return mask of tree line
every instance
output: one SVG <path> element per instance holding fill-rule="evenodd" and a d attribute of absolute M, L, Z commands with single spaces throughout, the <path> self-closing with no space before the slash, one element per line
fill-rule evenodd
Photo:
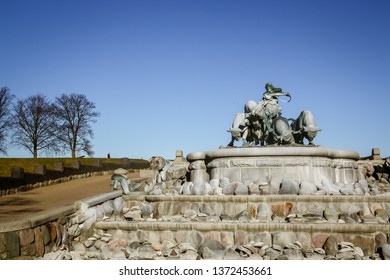
<path fill-rule="evenodd" d="M 8 87 L 2 87 L 0 90 L 0 153 L 7 154 L 7 148 L 12 145 L 29 151 L 35 159 L 42 153 L 47 155 L 54 154 L 63 154 L 67 152 L 71 153 L 72 158 L 76 158 L 77 154 L 84 153 L 90 157 L 94 154 L 91 140 L 94 134 L 91 124 L 96 122 L 100 114 L 95 109 L 95 104 L 89 100 L 85 95 L 76 93 L 66 94 L 56 97 L 53 103 L 44 95 L 39 93 L 28 97 L 24 99 L 17 99 L 10 91 Z"/>

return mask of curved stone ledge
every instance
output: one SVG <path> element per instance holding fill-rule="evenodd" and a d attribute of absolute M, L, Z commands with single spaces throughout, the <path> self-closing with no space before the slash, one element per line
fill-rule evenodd
<path fill-rule="evenodd" d="M 390 195 L 366 196 L 356 196 L 334 195 L 325 196 L 313 195 L 274 195 L 252 196 L 241 196 L 237 195 L 221 196 L 210 196 L 192 195 L 188 196 L 184 195 L 176 196 L 148 195 L 143 195 L 141 196 L 123 196 L 124 201 L 136 201 L 159 202 L 178 202 L 176 203 L 185 202 L 235 202 L 239 203 L 254 202 L 312 202 L 335 203 L 383 203 L 381 202 L 390 203 Z"/>
<path fill-rule="evenodd" d="M 61 217 L 65 217 L 72 214 L 79 208 L 82 203 L 86 203 L 91 207 L 102 203 L 108 200 L 113 199 L 122 195 L 122 191 L 114 191 L 106 193 L 87 198 L 83 200 L 77 201 L 69 205 L 50 210 L 44 211 L 37 214 L 28 218 L 15 221 L 7 222 L 0 222 L 0 233 L 9 232 L 32 228 L 42 225 L 49 222 L 54 221 Z"/>
<path fill-rule="evenodd" d="M 336 233 L 367 234 L 379 232 L 390 232 L 390 225 L 350 224 L 302 224 L 258 223 L 233 223 L 219 222 L 221 223 L 207 222 L 200 223 L 192 222 L 181 223 L 171 222 L 144 222 L 130 223 L 126 221 L 118 221 L 114 222 L 98 222 L 94 225 L 96 229 L 105 230 L 116 230 L 135 231 L 139 230 L 148 231 L 176 231 L 185 230 L 208 231 L 227 231 L 236 232 L 240 230 L 242 231 L 255 232 L 262 232 L 266 231 L 271 232 L 307 232 L 312 233 L 319 232 Z"/>
<path fill-rule="evenodd" d="M 112 191 L 110 192 L 97 195 L 91 197 L 75 202 L 75 208 L 77 208 L 80 203 L 85 203 L 89 205 L 90 207 L 93 206 L 100 204 L 108 200 L 114 199 L 123 195 L 121 190 L 115 190 L 117 191 Z"/>
<path fill-rule="evenodd" d="M 333 159 L 338 159 L 336 158 L 359 160 L 360 156 L 358 152 L 347 150 L 338 150 L 322 147 L 298 146 L 290 146 L 286 147 L 282 146 L 271 147 L 265 146 L 263 147 L 256 147 L 234 148 L 230 148 L 218 149 L 206 152 L 196 152 L 188 154 L 187 160 L 191 162 L 197 160 L 204 160 L 217 158 L 236 157 L 243 157 L 266 156 L 303 156 L 326 157 Z"/>

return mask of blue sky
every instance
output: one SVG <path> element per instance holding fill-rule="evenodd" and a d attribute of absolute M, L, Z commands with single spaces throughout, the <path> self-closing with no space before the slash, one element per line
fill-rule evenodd
<path fill-rule="evenodd" d="M 383 156 L 390 156 L 389 108 L 390 104 L 390 2 L 385 0 L 356 1 L 310 0 L 284 1 L 245 0 L 241 1 L 171 1 L 132 0 L 126 1 L 40 1 L 0 0 L 0 86 L 7 86 L 17 98 L 24 98 L 41 92 L 51 100 L 63 93 L 83 93 L 94 103 L 101 115 L 94 127 L 95 135 L 93 140 L 95 157 L 104 157 L 109 153 L 114 157 L 149 158 L 156 155 L 173 158 L 177 149 L 186 153 L 211 150 L 228 143 L 231 138 L 227 132 L 235 114 L 242 111 L 246 100 L 261 100 L 265 83 L 270 82 L 292 94 L 291 103 L 281 103 L 284 116 L 295 118 L 304 109 L 312 111 L 321 130 L 314 142 L 325 147 L 358 151 L 363 156 L 370 155 L 373 147 L 379 147 Z M 30 157 L 27 151 L 9 147 L 8 157 Z"/>

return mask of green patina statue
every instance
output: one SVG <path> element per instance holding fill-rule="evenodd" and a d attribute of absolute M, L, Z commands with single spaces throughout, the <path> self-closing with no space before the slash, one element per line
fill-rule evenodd
<path fill-rule="evenodd" d="M 243 146 L 249 146 L 269 144 L 291 144 L 298 143 L 303 144 L 303 138 L 309 139 L 309 144 L 313 144 L 313 139 L 320 129 L 315 125 L 313 116 L 310 111 L 303 111 L 297 120 L 283 118 L 281 112 L 282 110 L 278 103 L 280 100 L 287 103 L 291 101 L 291 96 L 289 92 L 283 92 L 282 88 L 274 87 L 272 83 L 266 83 L 264 92 L 261 100 L 257 103 L 250 99 L 245 105 L 244 113 L 238 113 L 235 118 L 231 127 L 228 131 L 232 134 L 232 138 L 228 146 L 233 146 L 234 142 L 243 139 Z M 279 99 L 282 95 L 290 98 L 287 100 Z M 293 125 L 289 125 L 288 121 L 293 121 Z M 310 130 L 310 135 L 306 132 Z"/>

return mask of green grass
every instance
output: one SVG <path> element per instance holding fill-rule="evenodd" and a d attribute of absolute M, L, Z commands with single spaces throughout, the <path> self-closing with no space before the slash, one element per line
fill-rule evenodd
<path fill-rule="evenodd" d="M 72 162 L 75 159 L 69 158 L 39 158 L 35 159 L 31 158 L 0 158 L 0 177 L 9 177 L 11 173 L 11 168 L 24 168 L 25 173 L 32 173 L 36 165 L 45 165 L 47 170 L 53 169 L 55 162 L 63 162 L 65 167 L 70 167 Z M 101 158 L 102 164 L 120 164 L 122 159 L 118 158 Z M 81 165 L 87 166 L 91 166 L 96 158 L 80 158 L 76 159 L 79 160 Z M 136 159 L 129 159 L 130 163 L 144 162 L 144 160 Z"/>

